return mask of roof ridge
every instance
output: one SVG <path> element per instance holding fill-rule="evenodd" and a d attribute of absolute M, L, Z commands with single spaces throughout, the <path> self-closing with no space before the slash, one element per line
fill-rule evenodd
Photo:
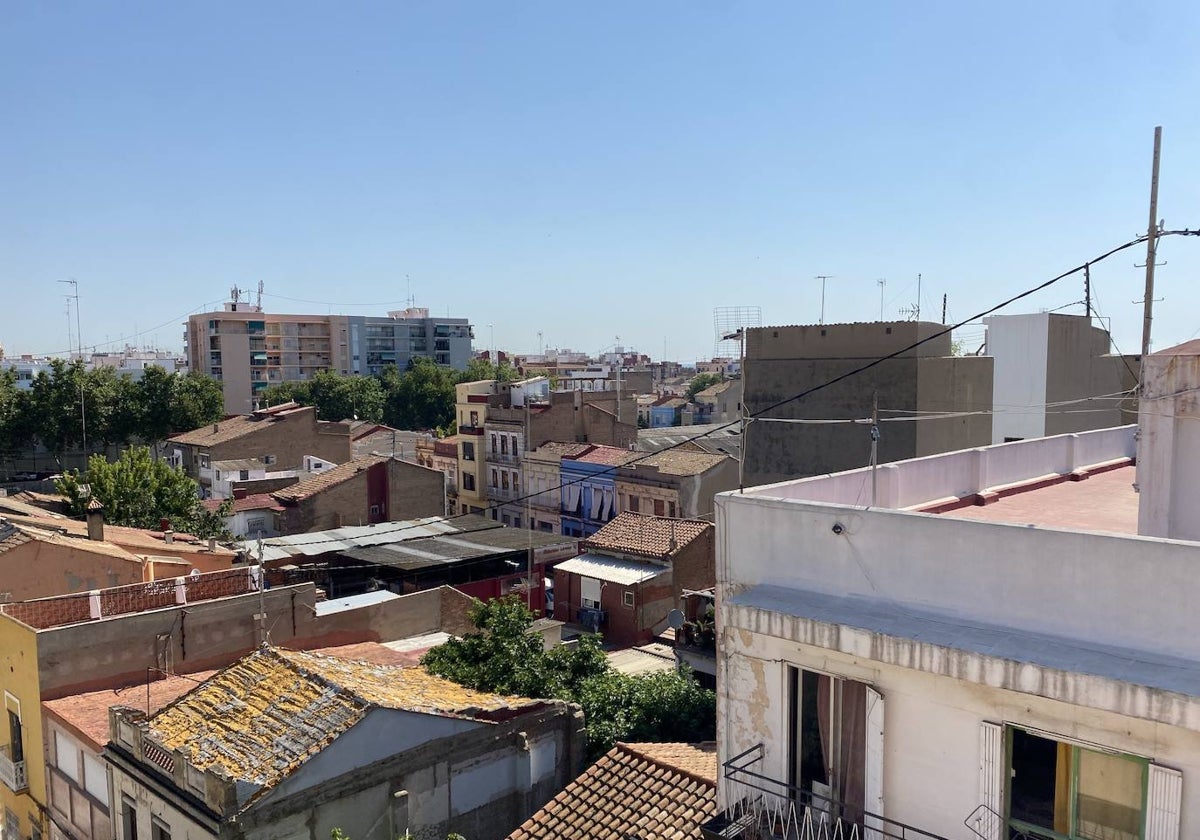
<path fill-rule="evenodd" d="M 617 742 L 615 746 L 636 757 L 660 766 L 666 767 L 691 779 L 716 789 L 716 780 L 704 777 L 692 770 L 680 766 L 659 756 L 655 756 L 637 748 L 648 742 Z M 671 745 L 698 749 L 698 745 L 684 742 L 663 742 L 663 745 Z"/>

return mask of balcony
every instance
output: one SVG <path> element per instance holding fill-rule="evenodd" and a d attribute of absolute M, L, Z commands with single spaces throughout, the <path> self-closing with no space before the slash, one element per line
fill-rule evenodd
<path fill-rule="evenodd" d="M 489 451 L 487 455 L 488 462 L 513 466 L 521 466 L 521 458 L 519 454 L 496 451 Z"/>
<path fill-rule="evenodd" d="M 721 769 L 723 786 L 729 807 L 701 826 L 702 836 L 708 840 L 757 840 L 802 838 L 806 840 L 839 840 L 844 837 L 862 840 L 947 840 L 942 836 L 871 813 L 859 807 L 795 787 L 762 774 L 755 769 L 763 758 L 764 746 L 760 744 L 724 762 Z"/>
<path fill-rule="evenodd" d="M 500 501 L 513 501 L 519 499 L 523 499 L 525 494 L 521 491 L 512 487 L 506 488 L 499 486 L 488 486 L 487 491 L 489 499 L 494 499 Z"/>
<path fill-rule="evenodd" d="M 11 745 L 2 745 L 0 749 L 0 779 L 12 792 L 20 792 L 28 789 L 28 782 L 26 774 L 26 764 L 24 760 L 14 762 L 11 758 Z"/>

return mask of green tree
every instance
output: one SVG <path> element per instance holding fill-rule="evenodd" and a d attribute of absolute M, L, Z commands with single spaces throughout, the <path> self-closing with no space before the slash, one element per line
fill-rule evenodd
<path fill-rule="evenodd" d="M 105 505 L 105 519 L 113 524 L 141 528 L 157 528 L 163 518 L 169 519 L 174 529 L 204 538 L 215 537 L 226 539 L 230 536 L 224 526 L 224 518 L 233 508 L 229 500 L 215 514 L 206 510 L 200 502 L 197 484 L 180 470 L 152 458 L 148 447 L 134 446 L 124 450 L 117 461 L 110 462 L 100 455 L 91 455 L 86 471 L 68 470 L 56 483 L 56 489 L 67 498 L 68 513 L 77 516 L 85 515 L 87 505 L 93 497 Z"/>
<path fill-rule="evenodd" d="M 687 399 L 690 401 L 694 400 L 697 394 L 701 391 L 724 380 L 719 373 L 701 373 L 690 380 L 687 390 Z"/>
<path fill-rule="evenodd" d="M 469 382 L 493 379 L 503 382 L 517 381 L 521 375 L 508 361 L 502 361 L 497 365 L 485 359 L 476 358 L 469 361 L 466 370 L 458 375 L 458 382 Z"/>
<path fill-rule="evenodd" d="M 303 381 L 295 381 L 281 382 L 270 386 L 263 391 L 261 396 L 265 405 L 274 406 L 293 401 L 301 405 L 312 405 L 310 381 Z"/>
<path fill-rule="evenodd" d="M 385 393 L 384 422 L 396 428 L 417 430 L 447 427 L 454 419 L 455 391 L 456 377 L 453 371 L 438 366 L 428 359 L 418 358 L 412 363 L 407 371 L 401 372 L 393 368 L 387 368 L 381 376 L 382 383 Z"/>
<path fill-rule="evenodd" d="M 591 758 L 599 757 L 619 740 L 666 741 L 700 741 L 715 738 L 715 694 L 699 686 L 686 671 L 673 671 L 644 676 L 627 676 L 610 668 L 597 635 L 584 635 L 575 646 L 559 646 L 544 652 L 541 637 L 528 631 L 534 616 L 517 597 L 475 604 L 470 615 L 476 631 L 429 650 L 422 659 L 422 664 L 433 673 L 478 690 L 535 697 L 555 698 L 577 703 L 583 708 Z"/>
<path fill-rule="evenodd" d="M 177 374 L 172 378 L 171 399 L 171 432 L 176 433 L 191 430 L 219 420 L 224 416 L 224 395 L 221 383 L 214 379 L 197 371 L 190 371 L 184 375 Z"/>
<path fill-rule="evenodd" d="M 60 457 L 70 449 L 81 445 L 83 432 L 81 413 L 81 401 L 83 393 L 84 367 L 82 362 L 76 360 L 69 363 L 61 359 L 53 359 L 49 371 L 41 371 L 35 377 L 29 390 L 28 411 L 36 420 L 36 436 L 45 448 Z"/>
<path fill-rule="evenodd" d="M 34 436 L 28 393 L 18 387 L 15 371 L 9 369 L 0 370 L 0 460 L 13 458 L 33 440 Z"/>
<path fill-rule="evenodd" d="M 333 421 L 355 418 L 376 424 L 383 419 L 385 396 L 381 380 L 371 376 L 342 375 L 329 371 L 320 371 L 309 383 L 309 404 L 316 406 L 318 418 Z"/>
<path fill-rule="evenodd" d="M 144 372 L 142 377 L 136 384 L 136 397 L 133 409 L 136 436 L 146 444 L 154 444 L 164 440 L 176 429 L 173 421 L 174 385 L 176 375 L 169 373 L 161 366 L 150 366 Z"/>

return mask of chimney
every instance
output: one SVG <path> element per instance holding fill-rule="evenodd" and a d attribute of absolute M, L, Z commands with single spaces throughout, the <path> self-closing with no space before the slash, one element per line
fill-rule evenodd
<path fill-rule="evenodd" d="M 169 545 L 173 544 L 174 534 L 173 530 L 168 529 L 164 531 L 163 536 L 164 542 Z"/>
<path fill-rule="evenodd" d="M 219 424 L 214 422 L 213 427 L 213 433 L 215 434 L 219 432 Z"/>
<path fill-rule="evenodd" d="M 92 541 L 104 541 L 104 506 L 99 500 L 93 497 L 86 507 L 86 517 L 88 533 L 88 539 Z"/>
<path fill-rule="evenodd" d="M 208 548 L 209 552 L 215 553 L 216 551 L 217 542 L 216 538 L 208 538 Z"/>

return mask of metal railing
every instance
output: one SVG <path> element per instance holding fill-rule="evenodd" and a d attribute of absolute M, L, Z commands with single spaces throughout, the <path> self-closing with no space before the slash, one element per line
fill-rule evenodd
<path fill-rule="evenodd" d="M 2 745 L 0 749 L 0 779 L 12 792 L 19 792 L 28 788 L 28 782 L 26 772 L 26 764 L 24 760 L 14 762 L 11 757 L 11 745 Z"/>
<path fill-rule="evenodd" d="M 759 744 L 725 762 L 722 766 L 725 798 L 729 806 L 702 827 L 702 834 L 710 840 L 741 838 L 745 840 L 910 840 L 947 840 L 941 836 L 870 812 L 861 807 L 817 794 L 780 781 L 750 768 L 763 759 L 764 747 Z"/>

